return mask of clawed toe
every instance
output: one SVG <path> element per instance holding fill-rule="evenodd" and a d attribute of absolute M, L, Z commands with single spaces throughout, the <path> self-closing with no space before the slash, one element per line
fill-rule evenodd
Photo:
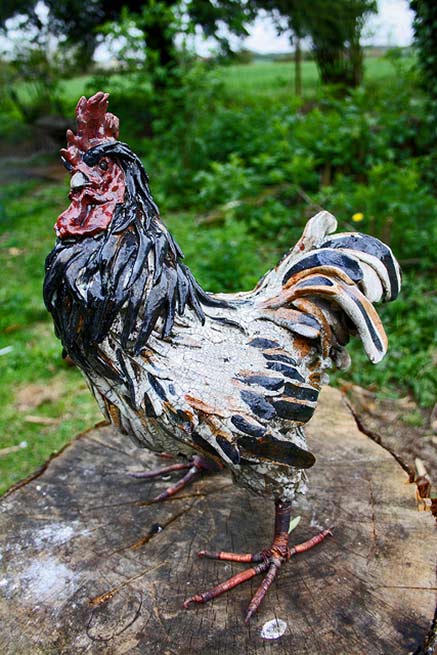
<path fill-rule="evenodd" d="M 249 604 L 245 619 L 246 624 L 259 607 L 267 593 L 281 566 L 293 556 L 306 551 L 312 548 L 324 540 L 327 536 L 332 534 L 330 529 L 324 530 L 305 542 L 289 547 L 288 542 L 288 528 L 290 517 L 290 505 L 285 503 L 276 503 L 276 510 L 275 534 L 271 547 L 255 554 L 247 553 L 243 554 L 220 551 L 211 551 L 203 550 L 198 553 L 198 557 L 243 563 L 251 563 L 255 565 L 231 577 L 208 591 L 194 595 L 184 601 L 183 606 L 187 608 L 194 603 L 205 603 L 217 597 L 261 573 L 266 573 L 262 581 Z"/>

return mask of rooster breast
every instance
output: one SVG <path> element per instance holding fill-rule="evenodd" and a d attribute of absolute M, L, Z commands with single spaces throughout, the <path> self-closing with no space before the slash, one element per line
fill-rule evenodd
<path fill-rule="evenodd" d="M 119 384 L 97 374 L 89 375 L 91 385 L 104 413 L 121 429 L 132 436 L 138 444 L 157 451 L 189 456 L 196 452 L 207 456 L 231 469 L 237 482 L 257 492 L 275 497 L 290 497 L 301 488 L 304 478 L 303 469 L 314 464 L 314 457 L 307 451 L 302 427 L 314 413 L 320 386 L 320 358 L 315 348 L 279 326 L 258 318 L 251 296 L 242 295 L 228 302 L 226 307 L 209 307 L 202 327 L 192 311 L 176 318 L 171 335 L 163 340 L 157 325 L 141 355 L 134 355 L 121 347 L 116 322 L 100 347 L 101 355 L 116 366 Z"/>

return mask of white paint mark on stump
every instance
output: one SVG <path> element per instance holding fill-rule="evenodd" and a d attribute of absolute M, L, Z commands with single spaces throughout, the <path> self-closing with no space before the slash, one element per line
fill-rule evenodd
<path fill-rule="evenodd" d="M 42 527 L 32 535 L 35 547 L 40 549 L 49 544 L 52 545 L 59 545 L 68 542 L 75 534 L 75 526 L 58 523 L 52 523 Z"/>
<path fill-rule="evenodd" d="M 272 640 L 277 639 L 283 636 L 287 628 L 286 622 L 280 619 L 274 619 L 265 623 L 262 628 L 260 634 L 263 639 Z"/>
<path fill-rule="evenodd" d="M 76 587 L 76 575 L 73 571 L 53 557 L 47 557 L 47 558 L 35 560 L 20 575 L 21 581 L 25 590 L 24 596 L 24 600 L 32 602 L 40 602 L 49 603 L 55 605 L 68 599 Z"/>

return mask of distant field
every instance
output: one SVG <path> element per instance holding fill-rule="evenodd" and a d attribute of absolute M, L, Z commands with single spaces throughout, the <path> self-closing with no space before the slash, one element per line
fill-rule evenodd
<path fill-rule="evenodd" d="M 294 85 L 294 62 L 257 62 L 249 64 L 230 65 L 221 69 L 223 80 L 228 89 L 243 96 L 249 93 L 254 95 L 265 96 L 271 93 L 293 93 Z M 365 65 L 365 78 L 378 80 L 387 77 L 393 76 L 393 66 L 385 58 L 366 58 Z M 92 76 L 86 75 L 69 80 L 63 81 L 63 92 L 66 102 L 74 104 L 75 99 L 88 91 L 87 86 L 92 81 Z M 316 65 L 313 61 L 305 61 L 302 65 L 302 79 L 304 95 L 312 96 L 317 92 L 319 85 L 319 77 Z M 118 89 L 127 76 L 115 75 L 106 83 L 106 88 L 110 93 L 112 84 L 116 84 Z"/>
<path fill-rule="evenodd" d="M 294 62 L 260 62 L 246 65 L 233 65 L 228 67 L 223 70 L 223 78 L 229 89 L 245 92 L 250 91 L 262 95 L 273 91 L 286 90 L 293 93 L 294 83 Z M 314 62 L 309 61 L 302 64 L 302 78 L 304 93 L 310 89 L 314 91 L 319 83 L 319 77 L 317 68 Z"/>
<path fill-rule="evenodd" d="M 289 87 L 291 91 L 294 87 L 294 62 L 258 62 L 253 64 L 243 65 L 232 65 L 222 70 L 225 83 L 231 88 L 246 90 L 250 89 L 259 93 L 281 88 Z M 393 65 L 386 59 L 373 57 L 365 59 L 365 78 L 370 80 L 388 77 L 393 77 L 394 72 Z M 311 89 L 315 90 L 319 85 L 319 76 L 316 64 L 312 61 L 303 61 L 302 66 L 302 80 L 304 93 Z"/>

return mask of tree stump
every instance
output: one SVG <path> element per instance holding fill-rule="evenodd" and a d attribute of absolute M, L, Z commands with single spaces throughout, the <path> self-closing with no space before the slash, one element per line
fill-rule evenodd
<path fill-rule="evenodd" d="M 244 610 L 259 582 L 256 578 L 211 603 L 184 610 L 181 603 L 190 594 L 207 589 L 240 569 L 240 565 L 196 559 L 199 548 L 245 551 L 270 544 L 273 526 L 273 506 L 234 485 L 225 473 L 205 477 L 180 496 L 156 506 L 146 501 L 169 484 L 167 479 L 149 483 L 128 478 L 124 472 L 154 467 L 163 461 L 132 446 L 129 440 L 108 426 L 99 426 L 81 435 L 50 460 L 40 473 L 16 486 L 0 501 L 0 651 L 2 655 L 125 654 L 201 654 L 390 655 L 433 652 L 424 646 L 432 624 L 436 602 L 435 561 L 436 545 L 432 515 L 416 511 L 415 486 L 391 454 L 360 432 L 339 391 L 326 389 L 308 429 L 310 447 L 318 459 L 309 473 L 309 492 L 295 508 L 302 520 L 292 535 L 292 542 L 302 542 L 326 526 L 335 526 L 334 536 L 312 550 L 293 559 L 281 570 L 276 583 L 248 627 L 243 624 Z M 265 640 L 261 627 L 277 617 L 286 631 L 276 640 Z"/>

